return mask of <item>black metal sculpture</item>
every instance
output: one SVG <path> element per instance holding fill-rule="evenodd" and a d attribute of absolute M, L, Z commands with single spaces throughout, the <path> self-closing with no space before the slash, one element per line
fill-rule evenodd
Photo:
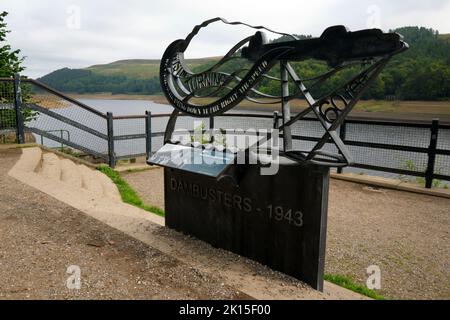
<path fill-rule="evenodd" d="M 282 152 L 285 156 L 298 162 L 340 167 L 351 164 L 353 160 L 349 152 L 339 136 L 337 130 L 367 88 L 377 76 L 392 56 L 408 48 L 407 44 L 403 42 L 400 35 L 395 33 L 384 33 L 378 29 L 372 29 L 350 32 L 343 26 L 328 27 L 319 38 L 299 39 L 292 35 L 276 32 L 261 26 L 252 26 L 239 22 L 229 22 L 221 18 L 215 18 L 206 21 L 199 25 L 184 39 L 174 41 L 166 50 L 161 61 L 160 78 L 162 89 L 167 99 L 176 109 L 169 122 L 166 138 L 170 136 L 179 111 L 195 117 L 213 117 L 231 109 L 245 99 L 262 104 L 279 102 L 282 106 L 283 124 L 279 129 L 283 132 L 284 143 Z M 261 31 L 240 41 L 219 61 L 213 66 L 202 72 L 194 73 L 189 69 L 184 60 L 184 53 L 192 40 L 201 29 L 217 21 L 232 25 L 241 24 L 257 29 L 264 29 L 293 39 L 285 42 L 269 43 Z M 311 150 L 293 150 L 291 141 L 290 126 L 313 112 L 326 132 Z M 356 65 L 364 65 L 363 70 L 327 94 L 318 98 L 313 97 L 311 90 L 325 82 L 338 72 Z M 300 61 L 311 58 L 326 61 L 331 70 L 312 78 L 304 79 L 297 74 L 288 61 Z M 281 82 L 281 94 L 277 96 L 267 94 L 257 90 L 257 85 L 264 79 Z M 289 101 L 299 97 L 305 98 L 309 107 L 292 118 L 290 113 Z M 239 67 L 231 73 L 217 70 L 222 66 L 235 59 L 245 59 L 252 63 L 250 67 Z M 331 140 L 337 148 L 338 153 L 332 153 L 322 150 L 324 145 Z M 267 74 L 278 63 L 280 63 L 280 78 Z M 216 97 L 213 102 L 204 103 L 192 101 L 208 97 Z M 289 94 L 289 81 L 293 82 L 297 90 L 293 94 Z"/>
<path fill-rule="evenodd" d="M 342 26 L 329 27 L 319 38 L 298 39 L 294 36 L 281 33 L 289 41 L 269 43 L 260 31 L 236 44 L 222 59 L 206 70 L 195 73 L 188 68 L 183 55 L 194 36 L 203 28 L 216 21 L 232 24 L 243 24 L 239 22 L 230 23 L 219 17 L 196 26 L 186 39 L 173 42 L 166 50 L 162 59 L 160 73 L 162 89 L 168 100 L 176 108 L 169 119 L 164 138 L 165 145 L 149 159 L 147 163 L 165 166 L 164 175 L 166 226 L 194 236 L 211 244 L 250 258 L 302 280 L 318 290 L 323 290 L 329 176 L 330 166 L 345 166 L 353 161 L 337 130 L 370 84 L 393 55 L 408 48 L 399 35 L 374 29 L 350 32 Z M 283 147 L 278 158 L 271 163 L 280 164 L 272 174 L 262 174 L 264 163 L 241 165 L 239 155 L 252 155 L 251 145 L 239 153 L 200 144 L 182 145 L 172 139 L 177 118 L 181 111 L 193 117 L 212 118 L 234 107 L 244 99 L 259 103 L 281 103 L 283 123 L 279 128 L 283 134 Z M 312 113 L 317 117 L 325 133 L 310 151 L 297 150 L 292 147 L 291 134 L 292 125 Z M 300 61 L 311 58 L 325 61 L 330 69 L 315 77 L 301 78 L 288 61 Z M 351 74 L 346 81 L 318 98 L 314 98 L 316 88 L 332 80 L 335 74 L 344 70 Z M 305 99 L 310 107 L 291 117 L 289 101 L 299 96 Z M 280 95 L 270 95 L 260 90 L 259 85 L 263 81 L 279 81 Z M 197 165 L 193 160 L 196 156 L 200 159 L 222 158 L 226 161 L 213 165 L 208 161 Z M 338 148 L 336 153 L 325 152 L 324 145 L 331 142 Z M 280 76 L 270 71 L 277 63 L 280 67 Z M 289 85 L 296 91 L 289 93 Z M 184 160 L 185 150 L 189 156 Z M 247 25 L 253 28 L 271 30 Z M 360 71 L 354 71 L 359 64 Z"/>

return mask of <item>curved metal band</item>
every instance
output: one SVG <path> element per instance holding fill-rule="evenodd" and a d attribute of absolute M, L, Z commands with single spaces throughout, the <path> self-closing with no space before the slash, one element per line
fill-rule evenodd
<path fill-rule="evenodd" d="M 175 129 L 177 119 L 180 112 L 176 109 L 174 109 L 174 110 L 170 116 L 168 121 L 164 135 L 164 144 L 170 142 L 172 136 Z"/>

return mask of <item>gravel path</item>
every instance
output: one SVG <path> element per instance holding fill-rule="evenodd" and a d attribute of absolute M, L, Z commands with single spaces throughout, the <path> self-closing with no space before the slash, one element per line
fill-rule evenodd
<path fill-rule="evenodd" d="M 326 268 L 328 273 L 345 275 L 364 285 L 367 279 L 366 270 L 369 265 L 379 265 L 381 272 L 381 289 L 379 293 L 389 298 L 406 299 L 450 299 L 450 227 L 450 199 L 441 198 L 393 190 L 373 188 L 358 184 L 332 179 L 330 189 Z M 123 176 L 147 203 L 163 207 L 163 179 L 162 170 L 156 169 L 133 173 L 124 173 Z"/>
<path fill-rule="evenodd" d="M 45 194 L 25 185 L 6 175 L 19 156 L 21 151 L 17 150 L 0 150 L 0 238 L 0 299 L 227 299 L 248 297 L 221 282 L 219 278 L 212 277 L 126 235 Z M 74 265 L 79 266 L 81 271 L 81 289 L 68 289 L 65 284 L 70 275 L 66 273 L 68 267 Z"/>

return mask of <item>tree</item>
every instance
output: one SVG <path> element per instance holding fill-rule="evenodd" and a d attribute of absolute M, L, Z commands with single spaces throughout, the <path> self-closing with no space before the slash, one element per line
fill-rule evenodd
<path fill-rule="evenodd" d="M 20 49 L 12 50 L 10 45 L 6 43 L 6 36 L 11 31 L 7 29 L 7 25 L 4 18 L 9 14 L 4 11 L 0 13 L 0 77 L 11 77 L 25 69 L 22 64 L 24 57 L 19 57 Z M 0 129 L 10 129 L 16 127 L 16 120 L 15 109 L 9 108 L 0 108 Z M 14 98 L 14 91 L 12 82 L 0 82 L 0 104 L 12 105 Z M 23 108 L 22 110 L 23 118 L 25 122 L 32 120 L 38 115 L 38 113 L 28 108 Z M 24 102 L 29 98 L 30 87 L 22 84 L 22 98 Z M 4 141 L 8 140 L 3 137 Z"/>
<path fill-rule="evenodd" d="M 5 17 L 9 14 L 6 12 L 1 12 L 0 15 L 0 77 L 9 77 L 24 70 L 22 63 L 25 57 L 19 57 L 20 51 L 19 49 L 13 50 L 12 51 L 11 46 L 6 43 L 6 35 L 11 31 L 7 29 L 7 25 L 5 21 Z"/>

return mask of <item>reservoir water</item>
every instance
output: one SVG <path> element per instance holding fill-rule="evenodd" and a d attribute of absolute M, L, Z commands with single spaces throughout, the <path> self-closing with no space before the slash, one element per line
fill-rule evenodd
<path fill-rule="evenodd" d="M 150 111 L 154 114 L 172 113 L 173 109 L 170 105 L 160 104 L 156 103 L 152 101 L 142 100 L 113 100 L 91 99 L 78 99 L 82 102 L 95 109 L 104 113 L 108 112 L 112 112 L 114 116 L 128 115 L 145 114 L 145 111 Z"/>

